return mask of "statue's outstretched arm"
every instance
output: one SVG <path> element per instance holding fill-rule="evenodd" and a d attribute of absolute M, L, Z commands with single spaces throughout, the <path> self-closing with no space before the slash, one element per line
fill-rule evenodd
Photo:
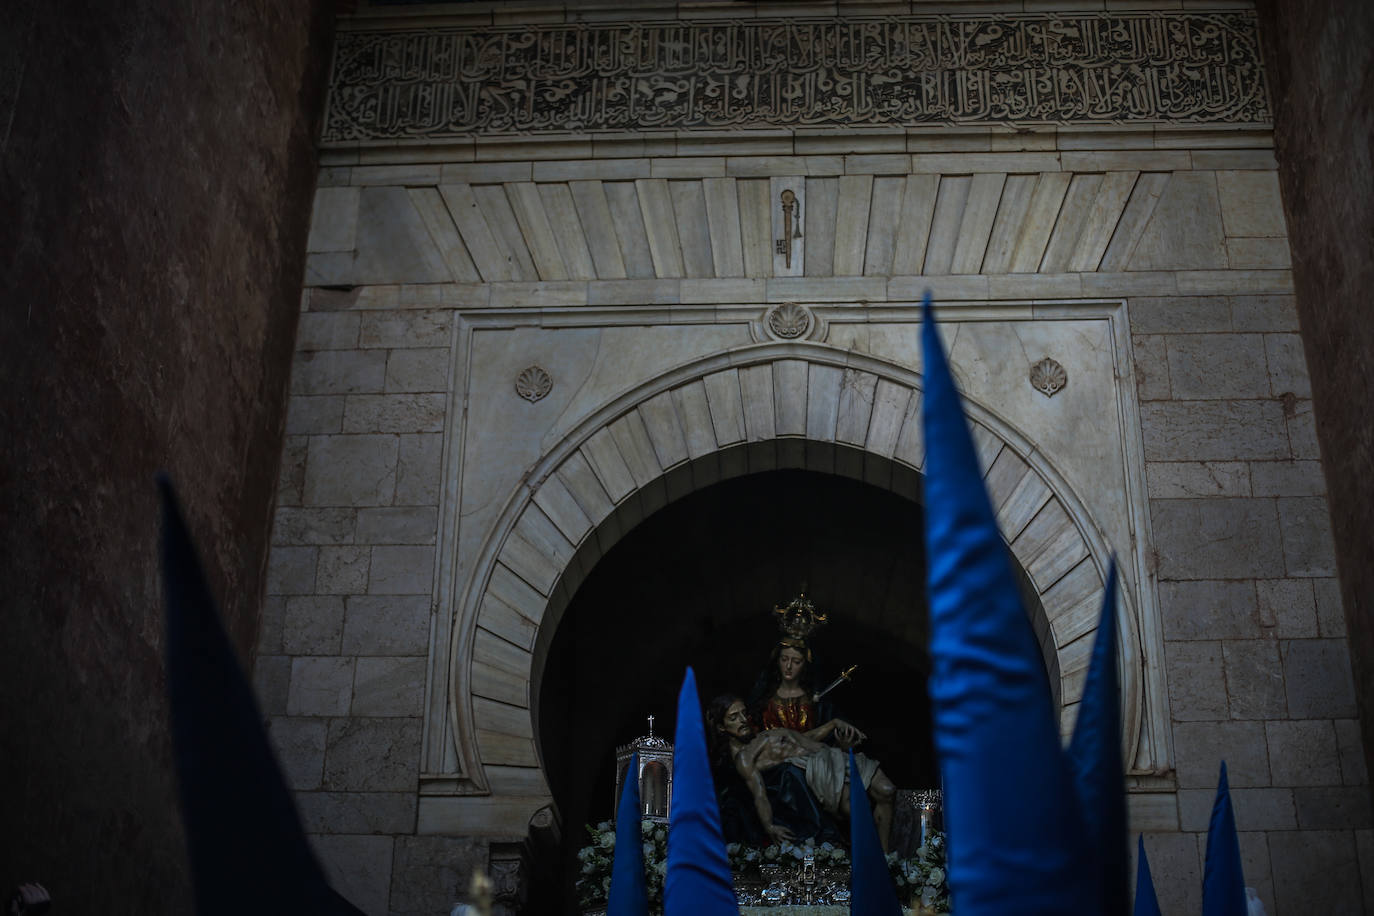
<path fill-rule="evenodd" d="M 760 823 L 764 830 L 774 842 L 794 839 L 793 834 L 787 828 L 774 824 L 772 809 L 761 773 L 757 765 L 757 754 L 763 744 L 757 742 L 736 755 L 736 769 L 744 780 L 754 798 L 756 810 Z"/>
<path fill-rule="evenodd" d="M 854 746 L 866 738 L 865 734 L 851 724 L 841 719 L 834 718 L 820 726 L 805 733 L 804 737 L 819 741 L 823 741 L 833 733 L 839 746 L 843 748 Z"/>

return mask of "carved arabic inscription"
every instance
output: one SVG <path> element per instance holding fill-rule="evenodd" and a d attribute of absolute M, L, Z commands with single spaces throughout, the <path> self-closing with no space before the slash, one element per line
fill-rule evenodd
<path fill-rule="evenodd" d="M 1272 119 L 1253 11 L 1201 13 L 1099 13 L 824 20 L 756 20 L 549 25 L 510 28 L 346 31 L 339 33 L 323 141 L 334 144 L 373 139 L 424 139 L 475 134 L 705 128 L 944 124 L 978 122 L 1029 124 L 1146 122 L 1261 123 Z"/>

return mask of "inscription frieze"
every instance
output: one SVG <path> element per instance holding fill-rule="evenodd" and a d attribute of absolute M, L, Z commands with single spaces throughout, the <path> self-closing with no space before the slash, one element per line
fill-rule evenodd
<path fill-rule="evenodd" d="M 1037 14 L 986 16 L 921 16 L 868 19 L 695 21 L 552 25 L 478 29 L 364 30 L 340 31 L 323 137 L 326 145 L 378 140 L 450 138 L 478 134 L 870 125 L 908 126 L 992 122 L 1028 124 L 1162 122 L 1205 123 L 1264 123 L 1272 119 L 1253 11 Z"/>

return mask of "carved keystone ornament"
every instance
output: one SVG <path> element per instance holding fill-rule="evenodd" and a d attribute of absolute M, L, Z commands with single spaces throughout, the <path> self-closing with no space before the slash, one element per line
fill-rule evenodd
<path fill-rule="evenodd" d="M 1067 385 L 1067 373 L 1063 366 L 1053 358 L 1045 357 L 1031 365 L 1029 372 L 1029 380 L 1032 387 L 1047 397 L 1052 397 Z"/>
<path fill-rule="evenodd" d="M 520 397 L 532 403 L 539 401 L 551 391 L 553 381 L 549 373 L 539 365 L 532 365 L 519 373 L 515 381 L 515 390 Z"/>
<path fill-rule="evenodd" d="M 802 337 L 809 329 L 811 325 L 810 311 L 794 302 L 786 302 L 769 310 L 766 316 L 766 322 L 771 332 L 780 338 L 790 340 Z"/>

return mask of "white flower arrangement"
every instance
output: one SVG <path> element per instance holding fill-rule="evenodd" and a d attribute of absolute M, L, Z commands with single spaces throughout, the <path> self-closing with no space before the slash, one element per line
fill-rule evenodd
<path fill-rule="evenodd" d="M 887 854 L 887 865 L 899 897 L 937 913 L 950 913 L 949 892 L 945 867 L 945 837 L 937 831 L 931 833 L 914 857 L 902 859 L 895 852 Z M 750 871 L 762 865 L 800 866 L 809 852 L 819 867 L 847 867 L 850 863 L 848 850 L 827 842 L 819 845 L 785 842 L 760 848 L 737 843 L 727 845 L 726 850 L 731 870 L 737 873 Z M 604 821 L 588 828 L 591 842 L 580 850 L 577 857 L 581 864 L 581 873 L 577 881 L 579 904 L 584 908 L 604 906 L 608 899 L 616 836 L 614 824 Z M 667 861 L 667 830 L 664 825 L 645 820 L 640 823 L 650 911 L 661 911 L 663 904 L 663 887 Z"/>

